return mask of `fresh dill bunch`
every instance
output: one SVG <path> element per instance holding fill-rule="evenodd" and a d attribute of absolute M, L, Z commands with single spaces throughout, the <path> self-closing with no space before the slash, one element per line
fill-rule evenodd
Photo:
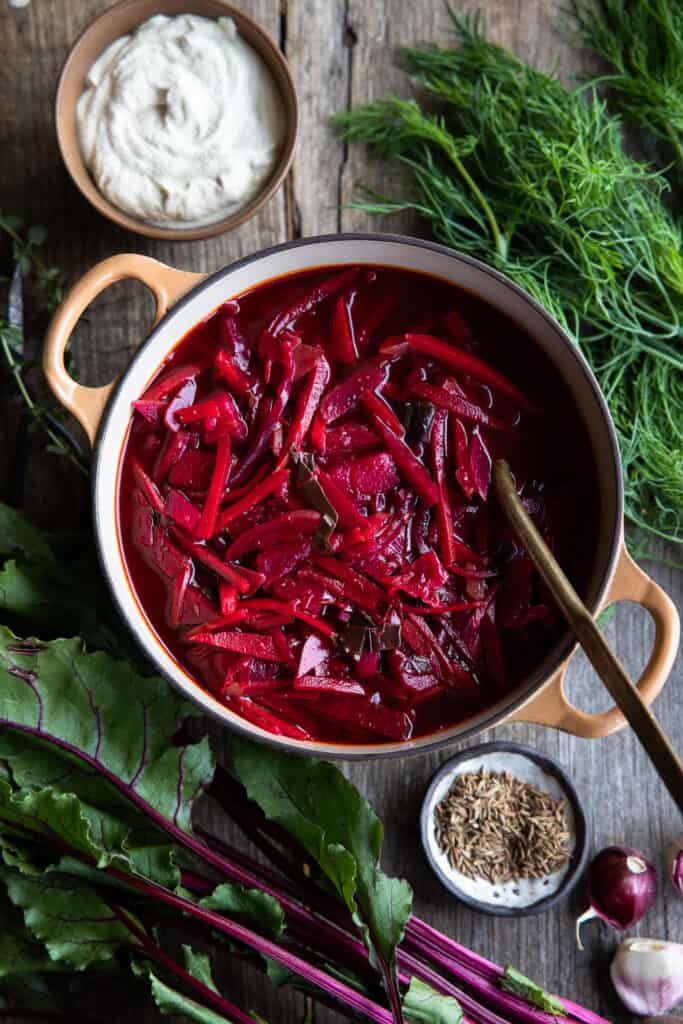
<path fill-rule="evenodd" d="M 619 119 L 610 115 L 593 88 L 572 90 L 485 39 L 475 22 L 453 18 L 461 46 L 457 50 L 426 47 L 405 50 L 402 57 L 420 92 L 431 97 L 430 102 L 389 97 L 337 116 L 336 127 L 346 140 L 368 143 L 376 156 L 403 164 L 409 188 L 406 199 L 394 199 L 366 190 L 358 206 L 371 213 L 416 210 L 437 240 L 493 264 L 524 287 L 576 338 L 598 378 L 609 405 L 619 437 L 626 484 L 626 515 L 633 525 L 674 542 L 683 543 L 683 267 L 681 230 L 662 202 L 666 179 L 624 153 Z"/>
<path fill-rule="evenodd" d="M 678 163 L 683 161 L 683 4 L 679 0 L 574 0 L 574 9 L 583 39 L 606 63 L 611 70 L 599 80 L 609 86 L 623 111 L 672 146 Z"/>

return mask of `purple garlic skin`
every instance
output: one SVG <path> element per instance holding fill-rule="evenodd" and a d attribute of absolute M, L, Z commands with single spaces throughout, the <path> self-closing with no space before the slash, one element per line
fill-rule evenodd
<path fill-rule="evenodd" d="M 681 835 L 670 845 L 667 857 L 671 881 L 679 896 L 683 897 L 683 835 Z"/>
<path fill-rule="evenodd" d="M 592 860 L 588 873 L 588 893 L 591 905 L 599 917 L 613 927 L 620 929 L 630 928 L 642 918 L 654 901 L 656 890 L 656 869 L 639 851 L 629 848 L 613 846 L 604 849 Z"/>
<path fill-rule="evenodd" d="M 629 938 L 619 945 L 610 968 L 612 981 L 621 1001 L 628 1010 L 640 1016 L 655 1016 L 667 1013 L 683 999 L 683 945 L 671 942 L 642 938 Z"/>
<path fill-rule="evenodd" d="M 616 929 L 625 930 L 637 924 L 654 903 L 657 887 L 657 875 L 655 867 L 638 851 L 631 848 L 613 846 L 602 849 L 591 861 L 587 874 L 587 890 L 590 906 L 576 921 L 576 938 L 578 948 L 582 950 L 581 927 L 587 921 L 598 918 Z"/>

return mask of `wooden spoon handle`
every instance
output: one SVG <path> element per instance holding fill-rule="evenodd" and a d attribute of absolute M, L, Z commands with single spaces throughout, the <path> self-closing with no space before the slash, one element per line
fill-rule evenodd
<path fill-rule="evenodd" d="M 497 460 L 494 467 L 494 484 L 497 497 L 507 517 L 523 544 L 593 666 L 615 702 L 633 729 L 682 814 L 683 810 L 683 765 L 658 721 L 647 706 L 619 660 L 608 646 L 594 619 L 579 597 L 521 503 L 508 464 L 503 460 Z"/>

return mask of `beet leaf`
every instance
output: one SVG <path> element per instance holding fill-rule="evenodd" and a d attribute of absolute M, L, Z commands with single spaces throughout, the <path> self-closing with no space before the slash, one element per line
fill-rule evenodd
<path fill-rule="evenodd" d="M 397 1007 L 396 949 L 411 913 L 412 893 L 406 881 L 386 877 L 379 865 L 384 829 L 369 805 L 334 765 L 312 759 L 304 761 L 270 749 L 259 748 L 235 736 L 232 741 L 232 753 L 235 772 L 250 796 L 269 819 L 284 827 L 304 848 L 333 886 L 348 908 L 360 930 L 372 960 L 381 973 L 396 1019 L 400 1021 L 400 1011 Z"/>
<path fill-rule="evenodd" d="M 54 971 L 58 968 L 43 946 L 35 940 L 23 920 L 23 914 L 12 903 L 4 893 L 0 890 L 0 918 L 2 925 L 0 932 L 0 981 L 13 976 L 24 975 L 28 973 Z"/>
<path fill-rule="evenodd" d="M 140 655 L 114 608 L 97 566 L 97 558 L 90 539 L 80 535 L 65 537 L 47 535 L 33 525 L 16 510 L 0 502 L 0 561 L 5 560 L 0 570 L 0 611 L 19 621 L 30 621 L 32 629 L 39 628 L 44 636 L 81 636 L 89 647 L 105 650 L 116 657 L 127 657 L 133 662 L 140 663 Z M 68 574 L 64 572 L 63 561 L 70 562 Z M 77 590 L 71 585 L 74 577 L 79 583 Z"/>
<path fill-rule="evenodd" d="M 280 938 L 284 930 L 284 917 L 281 905 L 273 897 L 262 891 L 254 889 L 250 890 L 238 885 L 223 883 L 215 888 L 212 893 L 200 901 L 200 905 L 210 910 L 222 912 L 239 921 L 248 924 L 259 932 L 273 939 Z"/>
<path fill-rule="evenodd" d="M 17 510 L 7 505 L 0 503 L 0 558 L 7 558 L 19 556 L 20 560 L 33 564 L 45 565 L 49 564 L 56 565 L 56 558 L 44 533 L 30 522 Z"/>
<path fill-rule="evenodd" d="M 25 925 L 36 941 L 43 943 L 51 959 L 80 970 L 93 965 L 112 960 L 121 948 L 129 945 L 129 933 L 104 900 L 95 890 L 81 880 L 56 873 L 34 876 L 0 868 L 0 879 L 4 882 L 11 902 L 23 912 Z"/>
<path fill-rule="evenodd" d="M 452 997 L 439 994 L 428 985 L 417 978 L 413 978 L 403 1000 L 403 1006 L 412 1024 L 460 1024 L 463 1018 L 463 1012 L 457 1000 Z"/>
<path fill-rule="evenodd" d="M 0 728 L 7 727 L 23 735 L 47 743 L 69 761 L 75 759 L 86 769 L 95 770 L 135 804 L 141 802 L 182 831 L 190 832 L 192 803 L 212 776 L 213 760 L 206 739 L 194 745 L 177 746 L 172 742 L 181 718 L 194 713 L 161 679 L 140 677 L 130 665 L 115 661 L 101 652 L 86 654 L 79 640 L 58 640 L 47 643 L 19 640 L 8 630 L 0 626 L 0 685 L 3 697 L 0 707 Z"/>

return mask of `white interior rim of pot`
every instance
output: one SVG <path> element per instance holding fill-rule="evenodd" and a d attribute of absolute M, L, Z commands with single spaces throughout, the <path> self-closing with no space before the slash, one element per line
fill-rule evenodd
<path fill-rule="evenodd" d="M 575 646 L 569 633 L 564 634 L 531 673 L 499 701 L 466 720 L 438 732 L 407 741 L 363 744 L 299 741 L 271 734 L 247 722 L 203 689 L 172 656 L 157 635 L 139 603 L 125 569 L 118 533 L 117 494 L 121 458 L 131 416 L 131 402 L 138 398 L 168 355 L 194 326 L 227 301 L 270 280 L 319 267 L 353 264 L 382 265 L 416 271 L 440 278 L 469 291 L 517 323 L 545 353 L 564 379 L 592 444 L 599 489 L 599 525 L 594 562 L 583 599 L 593 614 L 599 610 L 614 570 L 623 532 L 623 492 L 619 452 L 613 425 L 599 386 L 582 355 L 554 319 L 515 283 L 482 262 L 438 244 L 403 236 L 372 234 L 328 235 L 286 243 L 250 255 L 209 276 L 179 301 L 155 327 L 135 355 L 111 396 L 99 431 L 94 458 L 93 507 L 98 548 L 103 570 L 121 614 L 150 661 L 191 701 L 239 733 L 277 747 L 304 754 L 351 759 L 421 753 L 457 740 L 464 740 L 500 723 L 530 698 L 548 679 Z"/>

